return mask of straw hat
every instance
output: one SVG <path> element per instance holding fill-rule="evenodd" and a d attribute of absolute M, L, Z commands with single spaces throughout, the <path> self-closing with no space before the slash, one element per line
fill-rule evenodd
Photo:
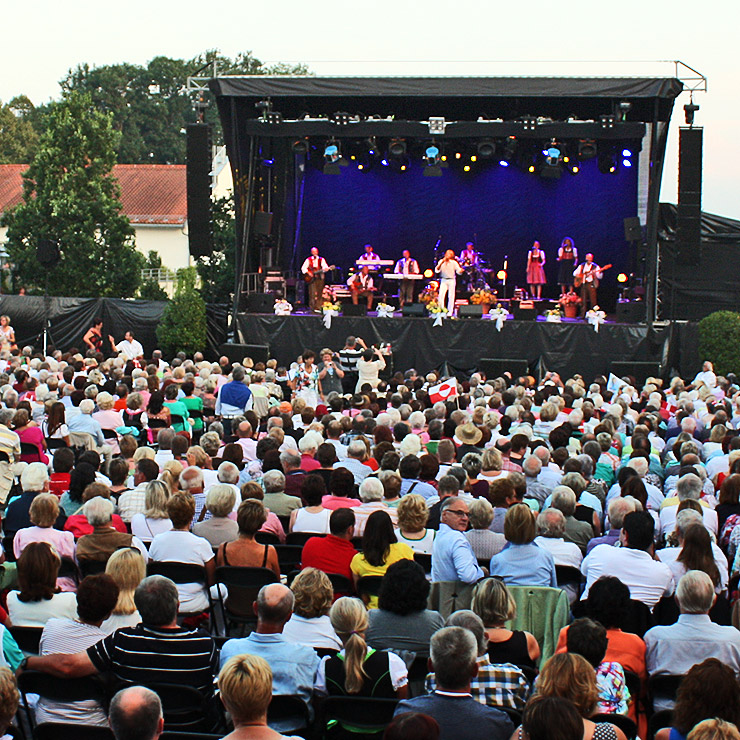
<path fill-rule="evenodd" d="M 482 438 L 482 431 L 470 422 L 459 426 L 455 430 L 455 437 L 460 440 L 463 444 L 470 445 L 475 445 L 479 443 Z"/>

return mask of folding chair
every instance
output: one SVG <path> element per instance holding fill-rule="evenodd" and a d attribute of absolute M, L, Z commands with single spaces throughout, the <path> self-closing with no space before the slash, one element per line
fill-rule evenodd
<path fill-rule="evenodd" d="M 590 720 L 597 723 L 602 722 L 607 722 L 617 727 L 623 731 L 628 740 L 636 740 L 638 731 L 636 723 L 626 715 L 611 713 L 600 713 L 589 717 Z"/>
<path fill-rule="evenodd" d="M 28 627 L 14 626 L 10 628 L 10 632 L 20 649 L 25 653 L 35 655 L 39 655 L 39 646 L 43 628 L 39 627 Z"/>
<path fill-rule="evenodd" d="M 346 735 L 358 738 L 368 738 L 374 735 L 380 736 L 391 721 L 398 702 L 397 699 L 370 698 L 351 696 L 333 696 L 325 699 L 321 708 L 321 718 L 319 726 L 319 730 L 322 734 L 328 723 L 332 721 L 340 723 Z"/>
<path fill-rule="evenodd" d="M 152 561 L 147 564 L 147 575 L 161 575 L 171 579 L 176 584 L 190 584 L 194 583 L 202 585 L 204 591 L 207 597 L 209 606 L 208 610 L 211 615 L 213 614 L 213 603 L 209 586 L 207 574 L 205 569 L 202 565 L 167 561 Z"/>
<path fill-rule="evenodd" d="M 215 570 L 215 583 L 226 587 L 228 594 L 225 599 L 222 589 L 218 588 L 218 600 L 228 634 L 229 624 L 242 624 L 242 636 L 247 625 L 256 625 L 256 616 L 253 611 L 253 604 L 260 589 L 265 585 L 279 582 L 279 578 L 271 569 L 229 566 L 221 566 Z"/>
<path fill-rule="evenodd" d="M 301 697 L 293 695 L 273 695 L 267 711 L 267 722 L 270 726 L 279 721 L 283 722 L 289 720 L 294 727 L 287 732 L 291 735 L 297 733 L 304 733 L 308 731 L 311 725 L 311 719 L 308 705 L 305 702 Z"/>
<path fill-rule="evenodd" d="M 114 740 L 114 736 L 110 728 L 103 726 L 99 726 L 69 723 L 58 723 L 46 722 L 36 726 L 33 735 L 35 740 Z"/>
<path fill-rule="evenodd" d="M 316 537 L 325 537 L 326 534 L 306 532 L 289 532 L 286 537 L 286 545 L 298 545 L 303 546 L 310 539 Z"/>

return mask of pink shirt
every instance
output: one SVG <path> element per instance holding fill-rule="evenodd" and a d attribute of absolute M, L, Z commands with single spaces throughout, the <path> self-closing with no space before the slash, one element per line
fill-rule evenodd
<path fill-rule="evenodd" d="M 322 505 L 325 509 L 334 510 L 341 508 L 352 508 L 360 506 L 362 502 L 358 499 L 354 499 L 345 497 L 340 497 L 331 495 L 327 495 L 322 498 Z"/>

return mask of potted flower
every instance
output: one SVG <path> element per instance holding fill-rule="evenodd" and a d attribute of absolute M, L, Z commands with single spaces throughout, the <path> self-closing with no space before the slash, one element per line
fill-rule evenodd
<path fill-rule="evenodd" d="M 566 318 L 576 318 L 578 311 L 578 307 L 582 301 L 580 296 L 571 289 L 569 292 L 562 294 L 558 300 L 558 304 L 563 308 Z"/>
<path fill-rule="evenodd" d="M 438 295 L 438 285 L 437 281 L 432 281 L 423 289 L 419 295 L 419 302 L 424 304 L 428 304 L 433 301 L 436 302 Z"/>
<path fill-rule="evenodd" d="M 553 323 L 557 323 L 561 321 L 561 312 L 559 308 L 553 308 L 545 311 L 544 315 L 547 322 Z"/>
<path fill-rule="evenodd" d="M 484 315 L 485 314 L 489 313 L 491 305 L 496 301 L 496 294 L 485 288 L 480 289 L 476 289 L 470 296 L 470 303 L 473 304 L 482 306 Z"/>

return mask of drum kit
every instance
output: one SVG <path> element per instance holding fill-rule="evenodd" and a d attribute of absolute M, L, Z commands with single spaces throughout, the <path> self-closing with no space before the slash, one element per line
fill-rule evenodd
<path fill-rule="evenodd" d="M 461 262 L 464 271 L 460 278 L 461 283 L 467 290 L 471 291 L 496 287 L 496 270 L 490 267 L 488 262 L 481 252 L 475 251 L 473 257 L 466 259 Z"/>

